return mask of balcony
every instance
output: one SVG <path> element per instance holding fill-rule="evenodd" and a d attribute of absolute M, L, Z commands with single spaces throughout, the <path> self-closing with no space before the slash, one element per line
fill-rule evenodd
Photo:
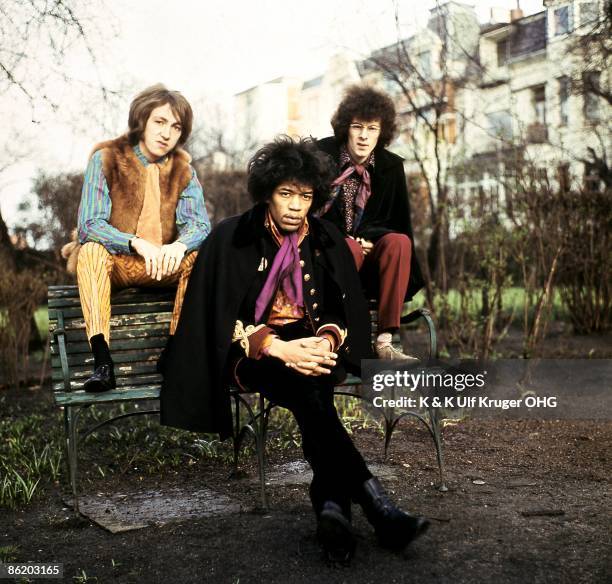
<path fill-rule="evenodd" d="M 527 127 L 527 131 L 526 135 L 528 143 L 533 144 L 542 144 L 548 142 L 548 137 L 547 126 L 540 122 L 536 122 L 531 124 Z"/>

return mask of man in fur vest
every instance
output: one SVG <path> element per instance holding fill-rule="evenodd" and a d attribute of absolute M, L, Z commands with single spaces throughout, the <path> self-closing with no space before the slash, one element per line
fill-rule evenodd
<path fill-rule="evenodd" d="M 205 207 L 202 189 L 190 162 L 190 156 L 181 148 L 191 133 L 193 115 L 191 106 L 179 92 L 169 90 L 159 84 L 146 89 L 135 98 L 130 106 L 127 135 L 96 145 L 86 170 L 78 216 L 78 238 L 80 245 L 76 267 L 78 286 L 88 339 L 94 356 L 94 373 L 84 384 L 84 390 L 95 392 L 110 390 L 115 387 L 114 367 L 110 352 L 110 289 L 134 286 L 165 286 L 178 285 L 170 328 L 170 335 L 174 334 L 180 313 L 187 282 L 199 247 L 210 231 L 210 224 Z"/>
<path fill-rule="evenodd" d="M 296 142 L 285 136 L 259 150 L 249 164 L 248 189 L 255 203 L 250 211 L 222 222 L 203 244 L 187 289 L 183 314 L 164 364 L 164 378 L 161 394 L 161 423 L 193 431 L 218 432 L 224 439 L 233 433 L 228 384 L 258 392 L 277 405 L 291 410 L 301 431 L 303 452 L 314 471 L 310 494 L 317 520 L 317 535 L 324 549 L 332 560 L 349 561 L 356 544 L 351 522 L 351 501 L 359 502 L 384 546 L 402 548 L 427 528 L 427 521 L 407 514 L 394 505 L 366 465 L 339 418 L 333 402 L 334 386 L 345 378 L 347 370 L 359 375 L 361 361 L 371 354 L 369 316 L 358 275 L 346 243 L 335 226 L 312 215 L 327 201 L 333 176 L 330 161 L 309 139 Z"/>
<path fill-rule="evenodd" d="M 411 299 L 424 284 L 414 250 L 409 201 L 402 159 L 386 149 L 394 136 L 396 114 L 393 101 L 385 94 L 367 86 L 351 86 L 331 119 L 334 136 L 319 140 L 318 147 L 332 157 L 338 165 L 340 171 L 333 184 L 335 188 L 331 199 L 322 210 L 322 216 L 336 225 L 345 236 L 368 293 L 379 300 L 378 321 L 378 334 L 375 345 L 377 356 L 384 359 L 407 360 L 412 358 L 391 345 L 392 333 L 399 328 L 403 303 Z"/>

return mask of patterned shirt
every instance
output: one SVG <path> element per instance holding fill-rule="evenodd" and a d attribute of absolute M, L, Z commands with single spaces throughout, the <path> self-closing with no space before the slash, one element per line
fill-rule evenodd
<path fill-rule="evenodd" d="M 354 234 L 355 228 L 354 222 L 355 218 L 355 203 L 358 191 L 361 184 L 361 177 L 355 171 L 344 183 L 338 187 L 340 190 L 340 195 L 337 199 L 340 206 L 341 214 L 344 220 L 345 230 L 347 234 Z M 343 171 L 350 165 L 354 164 L 346 147 L 347 146 L 343 146 L 340 152 L 340 167 Z M 363 164 L 365 168 L 369 167 L 374 168 L 375 162 L 374 150 Z"/>
<path fill-rule="evenodd" d="M 80 244 L 89 241 L 100 243 L 112 254 L 130 254 L 129 243 L 135 234 L 123 233 L 108 222 L 111 215 L 112 203 L 106 179 L 103 173 L 101 151 L 97 150 L 91 158 L 86 170 L 78 214 L 78 236 Z M 179 241 L 187 246 L 186 253 L 197 249 L 210 232 L 211 228 L 210 221 L 205 206 L 202 188 L 193 169 L 191 180 L 179 197 L 176 210 L 176 223 Z M 146 168 L 150 163 L 137 144 L 133 149 L 138 159 Z"/>

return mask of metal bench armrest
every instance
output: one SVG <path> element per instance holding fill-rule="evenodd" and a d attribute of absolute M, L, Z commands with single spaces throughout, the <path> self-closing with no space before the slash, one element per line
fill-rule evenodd
<path fill-rule="evenodd" d="M 425 308 L 418 308 L 406 315 L 401 317 L 400 322 L 402 324 L 408 324 L 422 318 L 425 320 L 429 332 L 430 348 L 430 359 L 438 359 L 437 338 L 435 327 L 429 310 Z"/>
<path fill-rule="evenodd" d="M 64 384 L 64 389 L 67 393 L 71 391 L 70 375 L 66 345 L 66 334 L 64 326 L 64 316 L 62 310 L 56 310 L 57 320 L 57 325 L 53 333 L 56 339 L 59 352 Z"/>

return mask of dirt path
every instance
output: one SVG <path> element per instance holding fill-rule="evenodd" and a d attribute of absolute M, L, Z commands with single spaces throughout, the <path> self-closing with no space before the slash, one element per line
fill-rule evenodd
<path fill-rule="evenodd" d="M 476 583 L 573 582 L 608 582 L 612 571 L 610 548 L 611 537 L 610 470 L 612 423 L 537 421 L 468 420 L 444 429 L 449 491 L 441 494 L 433 485 L 437 478 L 434 452 L 426 432 L 411 422 L 405 423 L 394 438 L 388 462 L 397 476 L 384 482 L 403 507 L 432 518 L 431 530 L 401 555 L 378 548 L 369 527 L 357 509 L 355 522 L 362 535 L 355 560 L 349 568 L 331 569 L 323 563 L 314 538 L 314 521 L 304 485 L 269 486 L 271 509 L 265 514 L 251 510 L 258 500 L 257 483 L 249 479 L 229 480 L 227 464 L 202 461 L 166 476 L 140 478 L 129 475 L 103 479 L 82 487 L 90 493 L 109 493 L 146 488 L 214 489 L 239 501 L 247 511 L 220 517 L 202 518 L 113 535 L 87 520 L 75 521 L 63 503 L 58 489 L 50 489 L 45 498 L 19 512 L 2 512 L 0 546 L 17 545 L 15 561 L 64 562 L 65 581 L 174 583 L 207 582 L 218 584 L 335 582 L 358 583 L 431 582 Z M 360 430 L 354 436 L 369 462 L 382 464 L 380 435 L 375 430 Z M 271 453 L 271 465 L 300 459 L 299 449 Z M 243 467 L 254 477 L 255 471 L 252 458 Z"/>

